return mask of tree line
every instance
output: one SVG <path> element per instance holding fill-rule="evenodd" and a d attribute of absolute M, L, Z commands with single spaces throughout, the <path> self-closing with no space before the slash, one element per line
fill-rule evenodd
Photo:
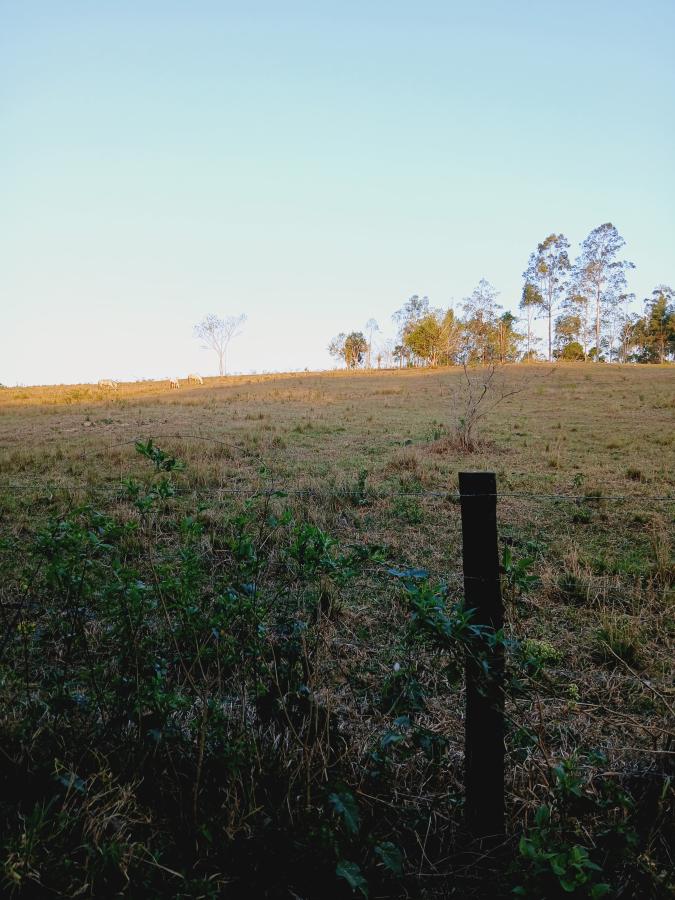
<path fill-rule="evenodd" d="M 643 315 L 629 311 L 636 297 L 627 290 L 627 274 L 635 265 L 621 256 L 626 242 L 610 222 L 594 229 L 581 243 L 579 254 L 573 263 L 569 256 L 570 244 L 564 234 L 549 234 L 530 255 L 523 277 L 523 287 L 519 304 L 520 318 L 497 303 L 499 294 L 490 282 L 482 278 L 470 296 L 464 299 L 460 316 L 451 308 L 434 308 L 427 296 L 412 295 L 392 317 L 397 327 L 397 338 L 374 347 L 374 336 L 380 331 L 377 322 L 371 318 L 362 331 L 342 332 L 331 340 L 328 349 L 332 356 L 349 367 L 426 366 L 553 359 L 619 362 L 665 362 L 675 360 L 675 291 L 668 285 L 660 283 L 644 301 Z M 534 319 L 545 319 L 546 335 L 543 340 L 533 331 Z"/>

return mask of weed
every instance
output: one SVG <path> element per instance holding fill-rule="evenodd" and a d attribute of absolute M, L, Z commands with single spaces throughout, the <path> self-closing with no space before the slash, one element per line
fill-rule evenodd
<path fill-rule="evenodd" d="M 602 618 L 602 623 L 596 632 L 595 655 L 600 661 L 611 666 L 619 665 L 623 662 L 632 668 L 642 668 L 642 654 L 643 642 L 641 630 L 630 618 L 607 613 Z"/>
<path fill-rule="evenodd" d="M 545 670 L 546 667 L 560 663 L 562 659 L 562 654 L 560 650 L 553 646 L 550 642 L 533 639 L 526 639 L 520 642 L 519 649 L 519 653 L 522 663 L 528 672 L 535 677 Z"/>
<path fill-rule="evenodd" d="M 626 478 L 630 480 L 641 482 L 646 481 L 645 477 L 640 469 L 633 467 L 629 467 L 626 471 Z"/>
<path fill-rule="evenodd" d="M 423 509 L 419 501 L 413 497 L 402 496 L 397 498 L 393 501 L 392 510 L 394 515 L 399 519 L 410 525 L 415 525 L 420 524 L 424 519 L 424 514 Z"/>
<path fill-rule="evenodd" d="M 578 605 L 585 604 L 588 600 L 588 585 L 580 576 L 567 572 L 558 577 L 557 586 L 560 597 L 567 603 Z"/>

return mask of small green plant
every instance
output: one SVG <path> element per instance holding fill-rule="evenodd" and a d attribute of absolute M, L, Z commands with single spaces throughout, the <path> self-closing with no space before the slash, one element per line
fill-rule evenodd
<path fill-rule="evenodd" d="M 583 525 L 591 523 L 592 519 L 592 514 L 589 508 L 579 503 L 573 510 L 571 516 L 571 520 L 573 524 L 583 524 Z"/>
<path fill-rule="evenodd" d="M 535 562 L 535 558 L 530 556 L 515 558 L 510 546 L 506 545 L 503 550 L 501 563 L 502 579 L 502 584 L 505 596 L 513 602 L 522 596 L 527 594 L 539 584 L 540 579 L 532 572 Z"/>
<path fill-rule="evenodd" d="M 532 639 L 525 639 L 519 643 L 517 656 L 527 673 L 535 677 L 541 674 L 546 668 L 559 663 L 562 659 L 562 653 L 548 641 Z"/>
<path fill-rule="evenodd" d="M 155 446 L 151 438 L 147 442 L 137 441 L 135 445 L 136 450 L 140 455 L 144 456 L 153 463 L 157 472 L 168 472 L 180 470 L 184 468 L 184 464 L 176 458 Z"/>
<path fill-rule="evenodd" d="M 424 513 L 421 504 L 415 497 L 402 496 L 394 499 L 392 511 L 397 518 L 410 525 L 416 525 L 421 524 L 424 519 Z"/>
<path fill-rule="evenodd" d="M 631 797 L 612 780 L 591 780 L 587 773 L 595 767 L 606 765 L 608 760 L 601 754 L 591 752 L 585 760 L 570 756 L 554 766 L 551 773 L 550 800 L 537 809 L 532 825 L 524 831 L 519 843 L 520 863 L 513 866 L 517 883 L 513 891 L 516 896 L 536 898 L 562 898 L 570 895 L 591 900 L 617 894 L 609 874 L 609 867 L 615 872 L 621 862 L 626 863 L 637 851 L 637 837 L 630 819 L 635 807 Z M 600 822 L 594 843 L 588 847 L 589 822 Z"/>
<path fill-rule="evenodd" d="M 588 848 L 578 843 L 568 843 L 560 839 L 559 829 L 552 824 L 550 807 L 542 804 L 536 812 L 533 827 L 519 839 L 519 852 L 528 867 L 528 884 L 518 884 L 513 891 L 516 896 L 552 898 L 572 894 L 596 900 L 610 893 L 611 885 L 598 879 L 603 870 L 590 856 Z"/>

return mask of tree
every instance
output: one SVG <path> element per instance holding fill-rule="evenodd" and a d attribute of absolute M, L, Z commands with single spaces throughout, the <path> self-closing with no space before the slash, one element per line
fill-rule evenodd
<path fill-rule="evenodd" d="M 530 285 L 535 289 L 535 293 L 530 294 L 531 299 L 548 319 L 548 360 L 552 360 L 552 329 L 553 315 L 567 289 L 568 275 L 571 267 L 568 255 L 569 243 L 563 234 L 550 234 L 530 256 L 527 269 L 523 275 L 526 285 Z"/>
<path fill-rule="evenodd" d="M 573 289 L 564 302 L 563 306 L 570 316 L 576 317 L 579 321 L 579 331 L 576 337 L 582 346 L 584 360 L 588 358 L 589 346 L 593 330 L 592 328 L 590 302 L 587 294 L 576 292 Z"/>
<path fill-rule="evenodd" d="M 469 453 L 480 448 L 481 441 L 477 433 L 479 423 L 500 404 L 509 398 L 525 390 L 533 378 L 526 378 L 514 386 L 507 384 L 503 376 L 503 370 L 493 361 L 490 365 L 477 371 L 468 369 L 466 362 L 463 366 L 464 380 L 460 384 L 459 396 L 454 397 L 453 408 L 459 412 L 454 425 L 455 439 L 460 450 Z M 552 374 L 555 369 L 551 369 L 547 374 Z"/>
<path fill-rule="evenodd" d="M 344 353 L 345 353 L 344 349 L 346 338 L 346 333 L 341 332 L 331 340 L 328 346 L 328 350 L 331 356 L 332 356 L 337 360 L 343 362 L 345 358 Z"/>
<path fill-rule="evenodd" d="M 621 359 L 622 350 L 621 338 L 624 326 L 630 319 L 628 308 L 629 303 L 635 299 L 635 294 L 624 293 L 612 298 L 603 316 L 603 323 L 606 335 L 604 343 L 608 352 L 608 358 L 610 362 Z M 619 345 L 616 350 L 617 340 Z"/>
<path fill-rule="evenodd" d="M 370 318 L 365 325 L 365 331 L 367 336 L 368 342 L 367 360 L 366 364 L 368 368 L 372 368 L 372 348 L 373 334 L 380 331 L 379 325 L 374 318 Z"/>
<path fill-rule="evenodd" d="M 621 328 L 619 336 L 620 347 L 619 354 L 620 362 L 625 363 L 632 357 L 631 351 L 639 345 L 639 328 L 642 321 L 637 314 L 632 314 L 626 318 Z"/>
<path fill-rule="evenodd" d="M 524 336 L 515 330 L 515 324 L 518 320 L 510 311 L 506 311 L 501 315 L 497 321 L 497 341 L 498 357 L 500 362 L 512 362 L 517 359 L 519 345 Z"/>
<path fill-rule="evenodd" d="M 392 318 L 399 328 L 399 344 L 405 351 L 404 355 L 407 363 L 414 362 L 414 356 L 412 359 L 406 341 L 406 337 L 419 321 L 429 314 L 430 310 L 430 302 L 428 296 L 421 297 L 415 294 L 411 296 L 397 312 L 393 314 Z M 401 365 L 403 364 L 403 355 L 397 354 Z"/>
<path fill-rule="evenodd" d="M 215 351 L 218 357 L 219 365 L 219 373 L 222 377 L 227 371 L 226 358 L 230 341 L 241 334 L 241 328 L 246 320 L 246 315 L 230 316 L 222 319 L 214 314 L 208 314 L 194 329 L 195 337 L 202 342 L 202 348 Z"/>
<path fill-rule="evenodd" d="M 554 358 L 570 361 L 579 361 L 585 359 L 585 350 L 579 340 L 582 325 L 580 316 L 573 313 L 559 315 L 555 323 L 555 343 Z"/>
<path fill-rule="evenodd" d="M 442 316 L 441 327 L 441 335 L 442 363 L 446 365 L 454 365 L 460 362 L 463 350 L 463 324 L 460 319 L 456 316 L 453 309 L 449 308 Z"/>
<path fill-rule="evenodd" d="M 441 347 L 441 325 L 438 310 L 427 314 L 415 323 L 411 323 L 403 339 L 403 343 L 413 356 L 431 366 L 436 366 Z"/>
<path fill-rule="evenodd" d="M 393 340 L 390 338 L 385 340 L 381 348 L 382 362 L 385 368 L 391 368 L 393 360 Z"/>
<path fill-rule="evenodd" d="M 529 360 L 532 356 L 535 344 L 539 340 L 535 335 L 532 328 L 532 324 L 534 312 L 543 305 L 543 299 L 534 284 L 526 282 L 523 288 L 522 296 L 518 307 L 526 312 L 527 330 L 525 337 L 526 345 L 526 352 L 525 357 Z"/>
<path fill-rule="evenodd" d="M 357 368 L 363 361 L 364 357 L 368 350 L 368 344 L 362 332 L 352 332 L 348 334 L 341 333 L 330 341 L 328 349 L 332 356 L 343 361 L 349 369 Z"/>
<path fill-rule="evenodd" d="M 430 366 L 443 365 L 450 365 L 457 362 L 462 346 L 462 325 L 456 318 L 452 309 L 445 310 L 437 309 L 428 313 L 422 318 L 408 327 L 403 343 L 413 356 Z"/>
<path fill-rule="evenodd" d="M 584 360 L 584 349 L 578 341 L 571 341 L 564 345 L 560 350 L 556 351 L 557 358 L 562 360 L 571 361 L 579 361 Z"/>
<path fill-rule="evenodd" d="M 404 364 L 408 359 L 408 353 L 407 349 L 404 344 L 398 343 L 393 347 L 392 352 L 392 357 L 394 361 L 398 362 L 399 368 L 402 368 Z"/>
<path fill-rule="evenodd" d="M 642 347 L 642 360 L 652 362 L 665 362 L 668 356 L 675 356 L 675 291 L 670 286 L 662 284 L 656 287 L 652 293 L 652 297 L 645 300 L 645 314 L 637 324 L 637 334 L 638 340 Z"/>
<path fill-rule="evenodd" d="M 429 306 L 430 302 L 428 296 L 421 297 L 415 294 L 411 296 L 397 312 L 393 314 L 392 318 L 399 326 L 403 332 L 405 326 L 418 321 L 429 312 Z"/>
<path fill-rule="evenodd" d="M 489 282 L 483 277 L 469 297 L 464 300 L 463 308 L 465 313 L 465 329 L 467 341 L 466 353 L 470 361 L 478 361 L 484 364 L 498 355 L 498 311 L 503 307 L 495 301 L 499 294 Z"/>
<path fill-rule="evenodd" d="M 556 355 L 560 356 L 564 347 L 572 342 L 577 342 L 581 346 L 578 339 L 581 333 L 581 316 L 571 313 L 560 315 L 556 320 L 555 325 L 555 333 Z M 582 346 L 582 359 L 584 353 Z"/>
<path fill-rule="evenodd" d="M 364 356 L 368 349 L 368 344 L 362 332 L 351 332 L 347 337 L 345 341 L 344 357 L 348 368 L 355 368 L 363 362 Z"/>
<path fill-rule="evenodd" d="M 634 267 L 633 263 L 618 258 L 619 251 L 625 246 L 625 242 L 611 222 L 596 227 L 581 244 L 581 251 L 575 265 L 574 273 L 575 293 L 580 296 L 587 296 L 594 307 L 595 319 L 595 360 L 599 360 L 603 314 L 620 295 L 626 291 L 626 272 Z"/>

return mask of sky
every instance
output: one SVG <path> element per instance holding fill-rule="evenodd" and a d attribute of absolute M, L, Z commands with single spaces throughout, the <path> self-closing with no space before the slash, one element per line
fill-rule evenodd
<path fill-rule="evenodd" d="M 529 253 L 552 231 L 566 233 L 574 255 L 589 230 L 611 220 L 626 240 L 625 256 L 637 265 L 628 282 L 640 302 L 658 284 L 675 282 L 675 3 L 671 0 L 577 0 L 553 4 L 517 0 L 461 2 L 196 0 L 0 0 L 0 383 L 14 385 L 215 374 L 218 361 L 193 338 L 193 325 L 208 313 L 248 316 L 244 333 L 231 344 L 229 369 L 241 372 L 331 368 L 327 345 L 333 335 L 379 321 L 383 338 L 395 334 L 391 315 L 412 294 L 428 295 L 435 306 L 459 305 L 483 276 L 495 285 L 505 308 L 516 310 Z"/>

